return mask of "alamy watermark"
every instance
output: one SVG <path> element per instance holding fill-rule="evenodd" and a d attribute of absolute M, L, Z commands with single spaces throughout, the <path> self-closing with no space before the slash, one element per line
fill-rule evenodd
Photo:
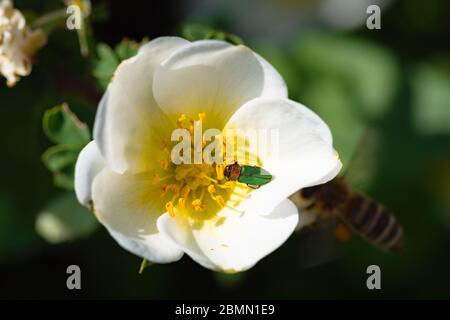
<path fill-rule="evenodd" d="M 81 270 L 79 266 L 77 265 L 71 265 L 67 267 L 66 272 L 66 273 L 70 275 L 68 276 L 66 281 L 66 285 L 69 290 L 81 290 Z"/>
<path fill-rule="evenodd" d="M 377 5 L 371 5 L 367 7 L 366 12 L 369 15 L 366 21 L 366 25 L 369 30 L 380 29 L 381 29 L 381 10 L 379 6 Z"/>
<path fill-rule="evenodd" d="M 83 20 L 83 15 L 82 10 L 80 6 L 73 4 L 75 5 L 69 5 L 66 10 L 68 17 L 66 21 L 66 25 L 69 30 L 79 30 L 82 28 Z"/>
<path fill-rule="evenodd" d="M 275 163 L 279 153 L 279 129 L 273 129 L 269 130 L 263 129 L 228 129 L 222 130 L 211 128 L 203 132 L 201 121 L 194 121 L 192 131 L 185 128 L 178 128 L 173 131 L 171 135 L 171 141 L 176 143 L 171 150 L 170 153 L 172 163 L 176 165 L 185 164 L 222 164 L 225 162 L 234 162 L 257 163 L 261 156 L 272 159 Z"/>
<path fill-rule="evenodd" d="M 380 290 L 381 288 L 381 270 L 379 266 L 377 265 L 371 265 L 367 267 L 366 272 L 366 273 L 370 275 L 367 279 L 366 281 L 366 285 L 369 290 L 373 290 L 375 289 Z"/>

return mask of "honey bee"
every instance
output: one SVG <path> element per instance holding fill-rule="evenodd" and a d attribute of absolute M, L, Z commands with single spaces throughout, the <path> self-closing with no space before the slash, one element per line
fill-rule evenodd
<path fill-rule="evenodd" d="M 397 222 L 395 217 L 390 213 L 380 204 L 361 193 L 353 191 L 342 177 L 337 177 L 327 183 L 303 189 L 294 194 L 291 198 L 305 213 L 312 213 L 316 216 L 313 224 L 333 218 L 337 219 L 348 229 L 359 235 L 377 247 L 383 250 L 394 253 L 399 252 L 402 248 L 404 244 L 404 235 L 402 226 Z"/>

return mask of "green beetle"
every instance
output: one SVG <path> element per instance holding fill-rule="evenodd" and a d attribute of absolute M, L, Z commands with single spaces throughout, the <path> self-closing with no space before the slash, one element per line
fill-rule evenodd
<path fill-rule="evenodd" d="M 233 181 L 237 181 L 243 183 L 252 188 L 258 188 L 262 185 L 269 183 L 273 177 L 270 173 L 261 167 L 244 165 L 242 166 L 236 162 L 231 165 L 227 165 L 224 170 L 224 175 L 228 180 Z"/>

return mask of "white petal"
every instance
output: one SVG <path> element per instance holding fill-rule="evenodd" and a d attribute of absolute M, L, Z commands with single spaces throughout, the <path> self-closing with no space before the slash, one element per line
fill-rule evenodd
<path fill-rule="evenodd" d="M 157 263 L 166 263 L 179 260 L 184 253 L 164 235 L 160 233 L 156 227 L 156 221 L 162 212 L 163 204 L 157 193 L 150 188 L 152 177 L 148 174 L 118 174 L 106 168 L 94 179 L 92 195 L 94 204 L 94 212 L 99 220 L 122 247 L 139 256 Z"/>
<path fill-rule="evenodd" d="M 283 78 L 273 66 L 266 60 L 258 54 L 254 53 L 263 68 L 265 76 L 264 87 L 262 96 L 266 97 L 281 98 L 287 98 L 288 96 L 287 86 Z"/>
<path fill-rule="evenodd" d="M 213 270 L 219 270 L 219 268 L 210 261 L 205 255 L 197 244 L 188 221 L 184 219 L 177 216 L 172 218 L 167 212 L 158 219 L 157 224 L 158 230 L 163 233 L 173 241 L 182 250 L 188 255 L 195 261 L 204 267 Z"/>
<path fill-rule="evenodd" d="M 277 206 L 269 216 L 262 216 L 251 213 L 239 213 L 226 207 L 219 213 L 217 219 L 205 221 L 201 227 L 191 226 L 190 228 L 180 223 L 180 219 L 174 219 L 167 216 L 161 217 L 158 221 L 158 228 L 169 236 L 181 246 L 186 253 L 201 264 L 209 260 L 215 267 L 207 266 L 209 268 L 226 272 L 237 272 L 246 270 L 252 267 L 261 259 L 272 252 L 284 243 L 294 230 L 298 221 L 297 209 L 291 201 L 286 199 Z"/>
<path fill-rule="evenodd" d="M 105 95 L 100 103 L 94 128 L 94 137 L 98 144 L 101 152 L 112 169 L 120 173 L 129 170 L 135 172 L 145 171 L 151 169 L 154 163 L 151 151 L 155 145 L 160 145 L 170 134 L 169 122 L 155 103 L 152 90 L 153 76 L 156 67 L 175 50 L 190 43 L 184 39 L 173 37 L 156 38 L 142 47 L 137 55 L 121 63 L 117 69 Z"/>
<path fill-rule="evenodd" d="M 155 73 L 153 88 L 155 98 L 159 105 L 172 119 L 178 117 L 181 113 L 185 113 L 189 116 L 196 117 L 198 113 L 205 112 L 208 126 L 217 128 L 221 128 L 238 107 L 253 98 L 262 96 L 287 97 L 286 87 L 281 77 L 270 64 L 245 46 L 235 46 L 222 41 L 204 40 L 191 43 L 178 50 L 162 63 Z"/>
<path fill-rule="evenodd" d="M 75 167 L 75 179 L 74 183 L 75 191 L 77 198 L 80 203 L 85 206 L 89 206 L 91 199 L 92 201 L 91 190 L 93 181 L 96 175 L 104 168 L 105 164 L 104 160 L 101 155 L 98 149 L 95 141 L 92 141 L 86 145 L 80 153 L 77 160 Z"/>
<path fill-rule="evenodd" d="M 299 103 L 286 99 L 258 98 L 242 106 L 231 118 L 226 128 L 246 130 L 264 130 L 268 138 L 266 148 L 261 148 L 256 151 L 264 169 L 268 170 L 273 176 L 273 181 L 251 192 L 250 198 L 241 203 L 241 209 L 264 214 L 270 213 L 276 205 L 299 189 L 327 182 L 337 175 L 342 166 L 337 154 L 333 148 L 331 134 L 327 125 L 313 112 Z M 270 140 L 271 129 L 277 132 L 278 139 Z M 271 148 L 278 144 L 278 148 Z"/>

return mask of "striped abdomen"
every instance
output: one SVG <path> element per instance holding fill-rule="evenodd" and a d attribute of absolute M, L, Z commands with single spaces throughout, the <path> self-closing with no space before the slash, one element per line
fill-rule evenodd
<path fill-rule="evenodd" d="M 385 210 L 383 206 L 368 198 L 358 193 L 352 193 L 345 204 L 340 209 L 340 216 L 349 227 L 375 245 L 385 250 L 393 252 L 397 252 L 401 250 L 404 242 L 403 231 L 402 227 L 398 224 L 394 216 Z"/>

